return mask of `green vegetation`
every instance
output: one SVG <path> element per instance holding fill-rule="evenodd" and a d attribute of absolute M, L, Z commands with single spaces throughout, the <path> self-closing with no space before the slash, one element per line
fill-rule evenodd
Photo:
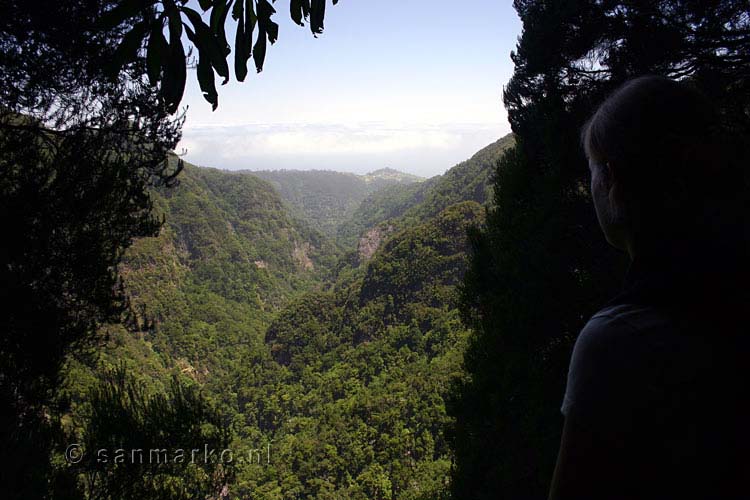
<path fill-rule="evenodd" d="M 559 406 L 570 344 L 587 316 L 612 289 L 616 257 L 607 251 L 593 216 L 577 131 L 596 103 L 630 75 L 654 72 L 692 81 L 718 103 L 732 131 L 748 144 L 750 42 L 746 2 L 576 2 L 528 0 L 515 3 L 524 25 L 505 99 L 514 135 L 503 138 L 443 175 L 420 183 L 386 169 L 361 177 L 329 173 L 232 173 L 187 166 L 174 187 L 182 162 L 164 159 L 179 141 L 183 116 L 174 114 L 182 100 L 189 63 L 183 33 L 197 50 L 197 79 L 208 103 L 218 105 L 214 76 L 230 79 L 225 22 L 230 14 L 235 22 L 235 78 L 244 80 L 250 56 L 259 72 L 278 31 L 269 1 L 198 1 L 209 23 L 184 0 L 61 0 L 53 3 L 7 2 L 0 23 L 0 212 L 5 239 L 1 251 L 0 432 L 8 461 L 0 470 L 3 493 L 13 498 L 208 498 L 227 491 L 230 498 L 415 499 L 452 498 L 537 498 L 545 496 L 559 438 Z M 103 465 L 90 454 L 78 465 L 65 462 L 62 451 L 76 441 L 90 453 L 100 448 L 229 447 L 237 456 L 249 450 L 268 449 L 267 460 L 245 460 L 226 466 L 176 463 L 169 467 Z M 313 34 L 322 32 L 326 1 L 290 0 L 290 15 L 297 24 L 309 21 Z"/>
<path fill-rule="evenodd" d="M 431 178 L 419 184 L 399 185 L 380 190 L 370 195 L 362 202 L 349 220 L 338 228 L 338 238 L 345 246 L 352 246 L 364 231 L 386 221 L 401 226 L 422 221 L 435 215 L 452 204 L 467 200 L 472 200 L 484 204 L 491 200 L 491 176 L 496 163 L 506 149 L 514 144 L 513 135 L 508 135 L 482 149 L 467 160 L 448 170 L 445 174 Z"/>
<path fill-rule="evenodd" d="M 109 406 L 131 413 L 132 402 L 112 389 L 113 371 L 131 374 L 127 382 L 151 397 L 171 401 L 175 385 L 202 388 L 195 404 L 208 410 L 195 419 L 220 428 L 208 408 L 216 408 L 228 424 L 226 439 L 234 451 L 270 447 L 270 463 L 235 463 L 229 493 L 241 498 L 436 498 L 444 493 L 452 460 L 444 431 L 449 421 L 444 401 L 454 379 L 462 377 L 461 361 L 468 332 L 459 319 L 458 286 L 467 267 L 467 229 L 483 221 L 484 207 L 472 199 L 465 200 L 445 187 L 446 178 L 457 188 L 488 177 L 492 161 L 465 162 L 429 184 L 435 186 L 421 199 L 408 203 L 415 216 L 405 221 L 392 216 L 393 229 L 382 237 L 367 259 L 347 260 L 329 238 L 296 217 L 270 183 L 249 172 L 233 173 L 185 165 L 178 187 L 153 191 L 154 205 L 166 219 L 159 236 L 137 240 L 127 252 L 120 268 L 130 302 L 129 322 L 103 328 L 104 346 L 87 356 L 77 355 L 69 360 L 61 399 L 69 402 L 65 425 L 67 433 L 87 436 L 90 443 L 123 433 L 91 420 L 100 400 L 90 395 L 108 387 Z M 127 470 L 108 471 L 90 464 L 82 469 L 62 469 L 75 474 L 112 473 L 98 480 L 120 482 Z M 173 472 L 174 498 L 180 498 L 180 471 Z M 158 488 L 157 475 L 137 487 Z M 329 173 L 306 173 L 306 177 L 327 180 Z M 498 158 L 502 148 L 487 149 Z M 442 203 L 445 207 L 423 206 L 427 203 Z M 206 492 L 216 484 L 201 483 Z M 187 482 L 199 477 L 189 472 Z"/>
<path fill-rule="evenodd" d="M 0 18 L 0 99 L 0 222 L 4 230 L 0 256 L 0 437 L 9 458 L 0 469 L 0 480 L 5 498 L 42 498 L 53 486 L 50 455 L 61 433 L 59 418 L 62 409 L 54 398 L 60 387 L 60 371 L 69 352 L 80 352 L 94 343 L 99 324 L 119 321 L 127 308 L 116 267 L 124 251 L 136 237 L 151 236 L 158 231 L 159 221 L 152 216 L 152 202 L 146 190 L 150 186 L 171 184 L 180 167 L 164 160 L 179 140 L 182 117 L 173 116 L 157 104 L 158 90 L 144 84 L 145 67 L 136 65 L 117 75 L 105 75 L 103 69 L 115 50 L 115 40 L 133 24 L 125 21 L 118 30 L 96 26 L 98 13 L 113 2 L 61 0 L 40 5 L 27 2 L 3 2 Z"/>
<path fill-rule="evenodd" d="M 281 312 L 265 334 L 273 357 L 286 371 L 285 390 L 292 398 L 280 405 L 286 417 L 273 435 L 278 436 L 283 467 L 266 473 L 265 480 L 276 484 L 287 473 L 295 486 L 290 490 L 281 485 L 285 497 L 296 493 L 306 498 L 435 498 L 443 490 L 450 466 L 450 457 L 443 431 L 447 421 L 444 399 L 453 378 L 461 375 L 460 359 L 467 332 L 458 319 L 456 285 L 466 265 L 465 228 L 481 219 L 482 207 L 470 201 L 450 207 L 432 220 L 394 235 L 369 263 L 363 278 L 338 291 L 309 293 Z"/>
<path fill-rule="evenodd" d="M 329 237 L 334 237 L 339 227 L 351 218 L 354 212 L 362 206 L 363 200 L 374 193 L 378 193 L 390 186 L 404 186 L 421 182 L 423 178 L 386 168 L 363 175 L 330 171 L 299 171 L 295 170 L 253 171 L 252 174 L 271 182 L 285 201 L 289 203 L 297 216 L 304 219 L 312 227 L 321 231 Z"/>
<path fill-rule="evenodd" d="M 83 459 L 70 467 L 70 472 L 85 475 L 84 494 L 86 498 L 102 498 L 123 499 L 140 498 L 189 499 L 196 498 L 195 491 L 210 492 L 216 496 L 232 478 L 233 465 L 225 453 L 223 460 L 220 454 L 230 446 L 230 431 L 223 418 L 202 396 L 194 384 L 188 385 L 174 378 L 165 392 L 150 393 L 121 366 L 105 374 L 104 380 L 88 394 L 84 426 L 85 432 L 81 439 Z"/>

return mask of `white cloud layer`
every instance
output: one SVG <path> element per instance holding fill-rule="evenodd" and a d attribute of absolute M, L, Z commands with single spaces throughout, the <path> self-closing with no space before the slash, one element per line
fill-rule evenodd
<path fill-rule="evenodd" d="M 468 158 L 475 152 L 508 132 L 507 123 L 484 123 L 437 125 L 377 122 L 353 124 L 299 123 L 256 124 L 226 126 L 193 124 L 185 127 L 179 148 L 187 149 L 186 160 L 192 163 L 226 169 L 328 169 L 364 173 L 378 168 L 389 167 L 424 176 L 440 174 L 455 164 Z"/>

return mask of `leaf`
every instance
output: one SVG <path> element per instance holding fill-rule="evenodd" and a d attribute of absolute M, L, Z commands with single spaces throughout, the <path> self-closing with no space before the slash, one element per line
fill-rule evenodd
<path fill-rule="evenodd" d="M 272 44 L 276 42 L 278 38 L 278 32 L 279 28 L 278 24 L 270 20 L 266 28 L 269 42 Z"/>
<path fill-rule="evenodd" d="M 303 20 L 307 17 L 303 11 L 303 0 L 290 0 L 290 14 L 293 21 L 300 26 L 304 26 Z"/>
<path fill-rule="evenodd" d="M 245 5 L 245 45 L 247 52 L 247 56 L 248 60 L 253 51 L 252 44 L 254 31 L 257 25 L 258 20 L 255 11 L 255 5 L 253 0 L 246 0 Z"/>
<path fill-rule="evenodd" d="M 254 4 L 253 0 L 246 0 L 245 8 L 246 14 L 246 28 L 249 27 L 251 28 L 248 30 L 252 32 L 257 23 L 257 17 L 254 8 Z"/>
<path fill-rule="evenodd" d="M 194 28 L 195 39 L 193 42 L 199 52 L 204 52 L 209 59 L 213 67 L 220 76 L 224 78 L 222 84 L 226 84 L 229 79 L 229 70 L 226 56 L 222 50 L 218 41 L 208 26 L 203 22 L 199 13 L 192 9 L 187 7 L 180 7 L 180 10 L 185 13 Z"/>
<path fill-rule="evenodd" d="M 107 74 L 113 77 L 119 73 L 123 66 L 136 60 L 138 56 L 138 52 L 144 39 L 147 26 L 145 22 L 140 22 L 133 27 L 123 38 L 120 44 L 115 51 L 110 61 L 105 70 Z"/>
<path fill-rule="evenodd" d="M 151 31 L 147 48 L 147 73 L 151 86 L 155 85 L 160 79 L 163 67 L 169 54 L 169 45 L 163 33 L 161 23 L 158 23 Z"/>
<path fill-rule="evenodd" d="M 243 0 L 239 0 L 235 4 L 233 11 L 233 18 L 238 22 L 237 26 L 235 40 L 235 48 L 234 61 L 235 75 L 238 81 L 243 82 L 247 74 L 247 62 L 250 56 L 251 48 L 251 44 L 247 42 L 246 37 L 245 25 L 244 6 Z"/>
<path fill-rule="evenodd" d="M 212 106 L 212 111 L 215 111 L 218 105 L 218 95 L 216 90 L 214 72 L 211 63 L 210 56 L 208 56 L 204 47 L 204 50 L 199 49 L 199 60 L 197 66 L 197 77 L 203 96 Z M 198 35 L 189 28 L 186 28 L 186 32 L 189 39 L 198 47 Z"/>
<path fill-rule="evenodd" d="M 182 35 L 182 21 L 178 10 L 174 7 L 169 10 L 168 17 L 168 21 L 170 33 L 170 44 L 174 43 L 175 40 L 179 40 Z"/>
<path fill-rule="evenodd" d="M 232 16 L 233 20 L 238 21 L 244 17 L 244 0 L 237 0 L 234 5 L 232 11 Z"/>
<path fill-rule="evenodd" d="M 200 87 L 203 93 L 203 97 L 212 105 L 212 111 L 216 110 L 218 106 L 218 94 L 215 85 L 214 72 L 210 62 L 206 62 L 200 55 L 197 67 L 197 75 Z"/>
<path fill-rule="evenodd" d="M 324 31 L 324 26 L 325 8 L 326 4 L 325 0 L 311 0 L 310 20 L 310 24 L 311 30 L 314 35 L 320 34 Z"/>
<path fill-rule="evenodd" d="M 226 37 L 225 27 L 226 19 L 230 9 L 231 5 L 234 0 L 230 0 L 227 2 L 220 0 L 215 5 L 211 12 L 210 21 L 211 30 L 223 51 L 225 58 L 231 51 L 231 50 Z"/>
<path fill-rule="evenodd" d="M 266 53 L 266 39 L 265 32 L 261 29 L 259 29 L 259 35 L 255 45 L 253 49 L 253 54 L 252 54 L 256 67 L 257 72 L 259 73 L 262 71 L 265 57 Z"/>
<path fill-rule="evenodd" d="M 199 0 L 199 4 L 201 8 L 204 12 L 211 8 L 212 6 L 212 0 Z"/>
<path fill-rule="evenodd" d="M 309 18 L 310 14 L 311 7 L 310 6 L 310 0 L 301 0 L 301 5 L 303 13 L 303 15 L 305 19 Z"/>
<path fill-rule="evenodd" d="M 272 44 L 276 41 L 278 34 L 278 25 L 270 19 L 275 12 L 275 10 L 267 0 L 258 0 L 258 6 L 257 21 L 259 32 L 257 40 L 253 50 L 253 58 L 258 72 L 262 71 L 266 53 L 267 45 L 267 38 Z"/>
<path fill-rule="evenodd" d="M 184 48 L 181 40 L 182 30 L 182 23 L 180 14 L 176 7 L 172 4 L 167 6 L 169 22 L 169 57 L 164 72 L 164 79 L 162 85 L 162 93 L 167 111 L 175 114 L 184 94 L 186 79 L 186 60 Z"/>
<path fill-rule="evenodd" d="M 170 56 L 166 70 L 162 86 L 162 90 L 167 110 L 170 113 L 175 113 L 184 94 L 186 79 L 186 64 L 184 48 L 180 40 L 175 44 L 170 44 Z"/>

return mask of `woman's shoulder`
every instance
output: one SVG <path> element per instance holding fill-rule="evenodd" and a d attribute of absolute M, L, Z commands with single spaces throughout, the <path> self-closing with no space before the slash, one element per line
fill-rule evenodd
<path fill-rule="evenodd" d="M 640 351 L 643 344 L 653 342 L 658 338 L 665 339 L 672 337 L 676 334 L 676 323 L 670 314 L 653 307 L 644 306 L 633 304 L 619 304 L 605 307 L 593 315 L 582 329 L 575 343 L 574 354 L 607 355 L 616 356 L 620 358 L 631 350 Z"/>
<path fill-rule="evenodd" d="M 606 307 L 594 314 L 582 330 L 575 342 L 569 367 L 566 393 L 562 411 L 567 415 L 570 410 L 588 413 L 611 413 L 622 411 L 623 406 L 631 406 L 646 396 L 645 391 L 657 381 L 665 383 L 674 378 L 683 378 L 683 374 L 693 372 L 688 367 L 695 363 L 701 350 L 682 339 L 678 328 L 669 313 L 654 308 L 631 304 L 622 304 Z M 666 366 L 676 373 L 671 374 L 665 373 Z"/>
<path fill-rule="evenodd" d="M 675 319 L 672 313 L 655 307 L 635 304 L 618 304 L 605 307 L 593 315 L 584 328 L 590 331 L 605 330 L 610 333 L 633 333 L 654 330 L 662 331 L 675 325 Z"/>

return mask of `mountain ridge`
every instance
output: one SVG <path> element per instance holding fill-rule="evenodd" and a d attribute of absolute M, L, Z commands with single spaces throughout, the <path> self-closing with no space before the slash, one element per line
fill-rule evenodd
<path fill-rule="evenodd" d="M 466 160 L 447 170 L 444 174 L 431 177 L 420 183 L 391 186 L 376 191 L 368 196 L 354 212 L 352 217 L 339 226 L 337 233 L 338 242 L 349 248 L 355 245 L 356 240 L 368 229 L 399 219 L 402 224 L 416 223 L 436 214 L 456 202 L 471 200 L 481 204 L 492 202 L 491 177 L 497 162 L 504 151 L 514 144 L 513 134 L 508 134 L 481 149 Z"/>

